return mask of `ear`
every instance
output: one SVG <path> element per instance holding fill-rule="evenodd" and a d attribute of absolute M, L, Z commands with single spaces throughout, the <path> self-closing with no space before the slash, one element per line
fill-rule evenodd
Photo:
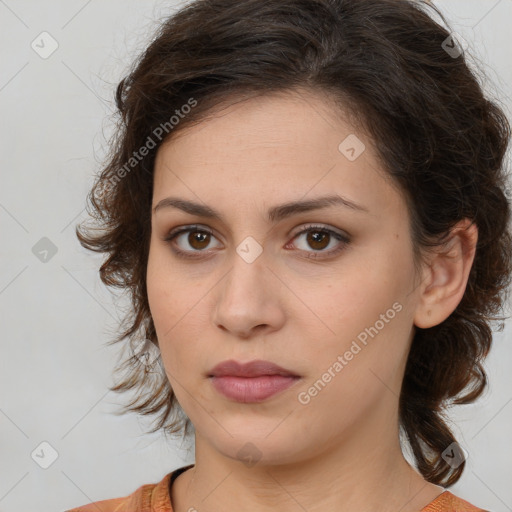
<path fill-rule="evenodd" d="M 419 292 L 419 301 L 415 311 L 414 324 L 420 328 L 428 328 L 440 324 L 454 311 L 462 299 L 465 291 L 469 275 L 474 259 L 478 235 L 478 228 L 468 219 L 464 219 L 452 228 L 450 238 L 439 248 L 435 248 L 423 270 L 423 277 Z"/>

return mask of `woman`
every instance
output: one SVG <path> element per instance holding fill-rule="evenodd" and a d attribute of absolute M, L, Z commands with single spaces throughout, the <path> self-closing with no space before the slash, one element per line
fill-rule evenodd
<path fill-rule="evenodd" d="M 156 428 L 170 433 L 194 431 L 196 463 L 167 474 L 159 483 L 141 486 L 129 496 L 92 503 L 73 511 L 215 511 L 319 510 L 400 512 L 482 510 L 447 490 L 463 473 L 465 454 L 442 417 L 447 404 L 473 402 L 487 385 L 482 363 L 492 344 L 491 322 L 500 318 L 511 273 L 511 242 L 503 163 L 511 129 L 500 107 L 485 98 L 465 59 L 460 42 L 429 16 L 436 8 L 406 0 L 197 0 L 171 16 L 116 91 L 121 123 L 109 160 L 91 193 L 92 213 L 104 228 L 102 234 L 82 228 L 76 232 L 83 246 L 108 255 L 100 271 L 104 283 L 129 289 L 133 304 L 128 326 L 114 342 L 146 340 L 124 367 L 130 371 L 113 390 L 146 390 L 126 409 L 160 416 Z M 401 452 L 407 445 L 412 453 L 412 465 Z"/>

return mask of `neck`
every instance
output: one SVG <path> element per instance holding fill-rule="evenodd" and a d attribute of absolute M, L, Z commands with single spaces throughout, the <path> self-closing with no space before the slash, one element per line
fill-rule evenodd
<path fill-rule="evenodd" d="M 272 512 L 278 509 L 284 512 L 295 512 L 301 508 L 310 512 L 330 511 L 345 512 L 361 511 L 398 512 L 419 512 L 442 492 L 443 488 L 426 482 L 420 474 L 407 463 L 401 451 L 398 435 L 398 424 L 390 430 L 388 417 L 379 430 L 372 422 L 353 426 L 354 432 L 344 432 L 344 439 L 334 438 L 312 456 L 285 464 L 277 460 L 262 459 L 251 465 L 219 453 L 210 442 L 196 432 L 196 462 L 194 467 L 176 479 L 177 486 L 172 498 L 175 512 L 185 512 L 196 509 L 202 512 L 212 512 L 218 510 L 244 512 Z"/>

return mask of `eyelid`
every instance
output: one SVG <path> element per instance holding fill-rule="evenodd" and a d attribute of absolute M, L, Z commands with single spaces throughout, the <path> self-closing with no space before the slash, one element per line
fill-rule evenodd
<path fill-rule="evenodd" d="M 204 260 L 212 255 L 211 251 L 192 251 L 180 249 L 175 247 L 174 240 L 183 234 L 189 232 L 198 231 L 206 233 L 216 238 L 217 238 L 211 229 L 198 224 L 191 225 L 186 225 L 177 227 L 168 232 L 163 238 L 163 241 L 169 244 L 173 253 L 178 257 L 187 260 L 201 259 Z"/>
<path fill-rule="evenodd" d="M 188 225 L 178 226 L 170 231 L 164 236 L 164 240 L 167 241 L 181 233 L 195 230 L 199 231 L 203 231 L 214 236 L 216 236 L 211 229 L 202 225 L 198 224 L 192 224 Z"/>
<path fill-rule="evenodd" d="M 326 251 L 313 251 L 298 250 L 306 254 L 304 258 L 309 259 L 328 260 L 339 254 L 340 252 L 344 251 L 351 242 L 351 237 L 347 234 L 323 225 L 313 223 L 301 226 L 300 230 L 293 235 L 290 242 L 292 242 L 299 236 L 308 232 L 312 231 L 325 232 L 334 237 L 338 242 L 336 247 Z M 289 246 L 289 243 L 285 244 Z"/>
<path fill-rule="evenodd" d="M 286 246 L 299 236 L 310 231 L 321 231 L 326 232 L 337 239 L 339 243 L 336 248 L 325 251 L 311 251 L 299 250 L 299 251 L 310 255 L 305 258 L 314 259 L 327 259 L 334 256 L 343 250 L 350 244 L 351 240 L 350 235 L 327 226 L 314 223 L 301 225 L 296 232 L 290 236 L 290 242 L 287 242 Z M 191 225 L 183 225 L 175 228 L 168 232 L 163 238 L 164 241 L 172 244 L 175 238 L 176 238 L 184 233 L 197 231 L 206 233 L 213 237 L 217 238 L 214 232 L 209 228 L 199 224 L 193 224 Z M 184 258 L 205 258 L 211 255 L 211 250 L 195 251 L 190 251 L 177 248 L 172 248 L 174 253 Z M 202 252 L 205 256 L 201 256 Z"/>
<path fill-rule="evenodd" d="M 316 229 L 319 231 L 324 231 L 335 234 L 348 242 L 350 239 L 349 235 L 346 233 L 326 225 L 319 224 L 315 223 L 310 223 L 301 226 L 295 234 L 291 235 L 293 240 L 299 235 L 305 232 Z"/>
<path fill-rule="evenodd" d="M 336 234 L 348 242 L 350 240 L 350 236 L 346 233 L 338 230 L 329 226 L 313 223 L 300 226 L 295 233 L 291 234 L 292 239 L 296 238 L 299 235 L 309 230 L 316 229 L 330 232 Z M 191 231 L 195 229 L 199 231 L 203 231 L 213 236 L 216 236 L 211 228 L 198 224 L 187 225 L 179 226 L 173 229 L 166 234 L 163 239 L 167 241 L 176 235 L 180 234 L 183 232 Z"/>

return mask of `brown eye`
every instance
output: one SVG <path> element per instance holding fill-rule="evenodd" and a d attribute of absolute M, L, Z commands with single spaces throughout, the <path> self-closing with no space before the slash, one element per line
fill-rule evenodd
<path fill-rule="evenodd" d="M 201 250 L 207 247 L 210 241 L 210 234 L 205 232 L 199 231 L 190 231 L 187 238 L 187 241 L 191 247 L 197 250 Z"/>
<path fill-rule="evenodd" d="M 307 242 L 309 246 L 316 250 L 320 250 L 325 249 L 328 245 L 330 238 L 330 234 L 324 231 L 310 231 L 307 236 Z"/>
<path fill-rule="evenodd" d="M 292 244 L 303 252 L 307 253 L 306 258 L 327 258 L 336 254 L 345 248 L 351 242 L 348 236 L 322 226 L 316 226 L 312 225 L 300 232 L 292 239 L 296 242 Z"/>
<path fill-rule="evenodd" d="M 351 241 L 348 236 L 322 226 L 309 226 L 294 237 L 292 241 L 304 239 L 302 243 L 297 244 L 300 252 L 306 253 L 306 258 L 328 258 L 343 250 Z M 164 240 L 172 245 L 172 249 L 178 256 L 191 258 L 211 255 L 210 249 L 222 246 L 218 243 L 212 247 L 212 241 L 217 240 L 211 231 L 204 229 L 199 226 L 191 226 L 178 229 L 170 233 Z M 286 249 L 291 245 L 287 244 Z M 292 246 L 296 247 L 294 242 Z"/>
<path fill-rule="evenodd" d="M 173 250 L 178 254 L 194 257 L 194 253 L 209 252 L 205 250 L 211 247 L 212 240 L 216 240 L 213 234 L 208 230 L 195 226 L 184 228 L 171 232 L 164 240 L 177 247 Z"/>

